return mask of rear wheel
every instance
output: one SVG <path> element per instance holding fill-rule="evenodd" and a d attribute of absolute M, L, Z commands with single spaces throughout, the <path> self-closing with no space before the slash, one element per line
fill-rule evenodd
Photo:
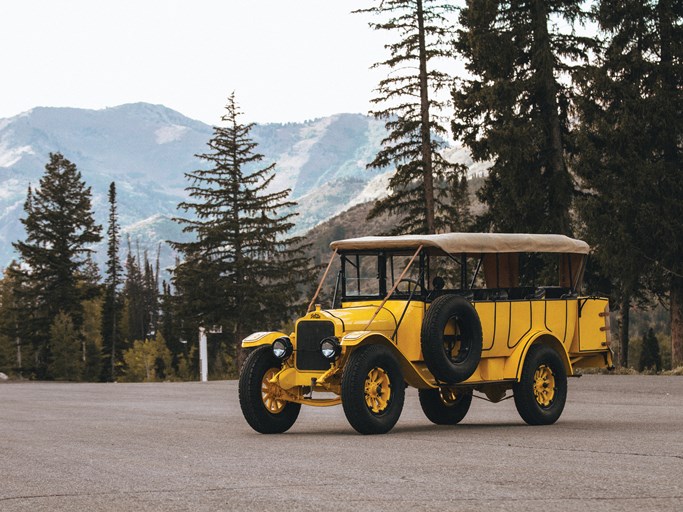
<path fill-rule="evenodd" d="M 362 434 L 381 434 L 390 431 L 398 420 L 402 411 L 405 393 L 405 383 L 398 362 L 388 348 L 380 345 L 370 345 L 354 350 L 345 366 L 342 378 L 341 395 L 344 412 L 348 421 L 355 430 Z"/>
<path fill-rule="evenodd" d="M 276 384 L 269 382 L 280 370 L 281 362 L 272 355 L 271 346 L 262 346 L 254 350 L 247 358 L 241 370 L 239 382 L 239 401 L 244 416 L 249 425 L 258 432 L 266 434 L 285 432 L 294 424 L 299 414 L 301 405 L 297 403 L 286 401 L 281 388 Z"/>
<path fill-rule="evenodd" d="M 529 349 L 524 363 L 520 382 L 513 385 L 514 400 L 517 410 L 524 421 L 531 425 L 547 425 L 556 422 L 559 418 L 565 406 L 567 391 L 567 377 L 565 367 L 558 353 L 550 347 L 545 345 L 534 345 Z"/>
<path fill-rule="evenodd" d="M 437 389 L 420 389 L 418 392 L 421 407 L 427 418 L 433 423 L 440 425 L 454 425 L 460 422 L 466 415 L 470 407 L 472 399 L 472 390 L 457 390 L 453 388 L 439 388 Z"/>

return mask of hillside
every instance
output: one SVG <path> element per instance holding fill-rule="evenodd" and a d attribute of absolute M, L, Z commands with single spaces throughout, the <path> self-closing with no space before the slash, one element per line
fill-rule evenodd
<path fill-rule="evenodd" d="M 373 202 L 366 202 L 352 206 L 347 210 L 319 224 L 304 234 L 311 247 L 310 255 L 315 258 L 316 263 L 326 263 L 330 251 L 329 245 L 332 241 L 342 239 L 386 234 L 392 229 L 395 221 L 393 217 L 385 215 L 371 221 L 367 221 L 367 216 L 373 206 Z M 483 184 L 483 178 L 471 178 L 469 185 L 471 210 L 474 215 L 482 213 L 484 206 L 477 200 L 476 193 Z"/>
<path fill-rule="evenodd" d="M 205 166 L 195 155 L 204 152 L 213 128 L 160 105 L 137 103 L 99 110 L 64 108 L 36 108 L 10 119 L 0 119 L 0 267 L 4 267 L 15 255 L 10 243 L 25 236 L 19 221 L 29 182 L 35 186 L 42 174 L 50 152 L 59 152 L 76 164 L 93 193 L 96 219 L 105 224 L 107 211 L 106 193 L 111 180 L 117 183 L 120 221 L 123 235 L 143 249 L 155 250 L 159 243 L 169 239 L 180 240 L 183 236 L 172 218 L 182 213 L 176 210 L 177 204 L 186 198 L 184 173 Z M 348 205 L 373 199 L 384 190 L 381 173 L 367 171 L 365 166 L 378 149 L 384 133 L 383 124 L 361 114 L 339 114 L 330 117 L 299 123 L 254 125 L 252 134 L 266 165 L 277 162 L 274 189 L 292 188 L 292 196 L 299 204 L 296 230 L 300 233 L 344 210 Z M 174 261 L 170 249 L 164 245 L 162 249 L 162 263 L 167 266 Z"/>
<path fill-rule="evenodd" d="M 161 105 L 136 103 L 98 110 L 39 107 L 9 119 L 0 119 L 0 269 L 16 257 L 11 243 L 25 237 L 20 220 L 29 183 L 35 187 L 43 173 L 50 152 L 60 152 L 77 165 L 92 193 L 96 220 L 105 227 L 108 212 L 107 191 L 111 180 L 117 183 L 119 221 L 122 228 L 122 258 L 127 250 L 126 238 L 130 239 L 133 248 L 154 253 L 160 249 L 162 268 L 174 265 L 175 256 L 165 241 L 186 239 L 174 217 L 186 215 L 177 210 L 177 204 L 186 199 L 186 172 L 205 167 L 195 155 L 206 151 L 206 144 L 212 135 L 212 127 Z M 383 123 L 361 114 L 338 114 L 329 117 L 298 123 L 254 125 L 252 135 L 264 157 L 263 166 L 276 162 L 276 175 L 272 185 L 273 190 L 291 189 L 291 198 L 298 203 L 294 234 L 302 235 L 315 227 L 314 233 L 327 233 L 317 244 L 325 245 L 335 238 L 386 232 L 390 226 L 390 218 L 369 223 L 364 220 L 370 206 L 363 204 L 385 196 L 391 171 L 370 171 L 365 168 L 379 149 L 386 130 Z M 486 171 L 486 165 L 472 162 L 468 152 L 459 146 L 446 151 L 449 160 L 465 164 L 474 180 Z M 105 248 L 103 242 L 96 249 L 96 261 L 103 264 Z M 336 221 L 332 218 L 350 208 L 349 213 Z"/>

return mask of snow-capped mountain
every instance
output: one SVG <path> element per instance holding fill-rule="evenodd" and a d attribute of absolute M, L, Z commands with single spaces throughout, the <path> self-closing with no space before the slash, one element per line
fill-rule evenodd
<path fill-rule="evenodd" d="M 0 119 L 0 267 L 6 266 L 15 255 L 11 243 L 25 236 L 20 221 L 28 184 L 36 186 L 43 173 L 50 152 L 60 152 L 76 165 L 93 191 L 96 219 L 106 227 L 108 185 L 113 180 L 117 183 L 119 218 L 123 231 L 140 250 L 155 250 L 159 243 L 168 240 L 180 240 L 183 235 L 172 217 L 183 214 L 176 209 L 178 203 L 186 198 L 184 173 L 206 166 L 193 155 L 206 151 L 212 128 L 161 105 L 139 103 L 98 110 L 63 108 L 37 108 L 9 119 Z M 357 203 L 379 197 L 386 192 L 387 175 L 366 170 L 366 165 L 378 150 L 385 131 L 382 123 L 360 114 L 340 114 L 303 123 L 256 125 L 252 132 L 260 153 L 265 155 L 264 164 L 277 163 L 273 189 L 292 188 L 292 198 L 299 203 L 296 232 L 300 233 Z M 162 243 L 162 258 L 167 265 L 172 262 L 171 250 Z"/>

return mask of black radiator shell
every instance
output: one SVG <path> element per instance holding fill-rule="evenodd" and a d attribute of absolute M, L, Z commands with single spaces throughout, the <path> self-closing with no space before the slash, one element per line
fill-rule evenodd
<path fill-rule="evenodd" d="M 296 339 L 296 367 L 300 370 L 314 370 L 318 371 L 330 369 L 331 361 L 323 356 L 320 349 L 320 341 L 325 338 L 330 336 L 334 336 L 334 323 L 329 321 L 300 321 L 297 326 Z"/>

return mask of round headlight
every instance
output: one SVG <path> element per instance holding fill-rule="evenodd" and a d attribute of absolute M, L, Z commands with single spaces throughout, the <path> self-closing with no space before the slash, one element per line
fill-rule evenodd
<path fill-rule="evenodd" d="M 333 360 L 337 359 L 341 353 L 341 346 L 338 339 L 333 336 L 322 339 L 320 343 L 320 348 L 323 356 L 328 359 Z"/>
<path fill-rule="evenodd" d="M 288 337 L 280 337 L 273 341 L 272 345 L 272 349 L 273 355 L 277 358 L 282 360 L 286 359 L 291 355 L 293 351 L 293 347 L 291 342 Z"/>

